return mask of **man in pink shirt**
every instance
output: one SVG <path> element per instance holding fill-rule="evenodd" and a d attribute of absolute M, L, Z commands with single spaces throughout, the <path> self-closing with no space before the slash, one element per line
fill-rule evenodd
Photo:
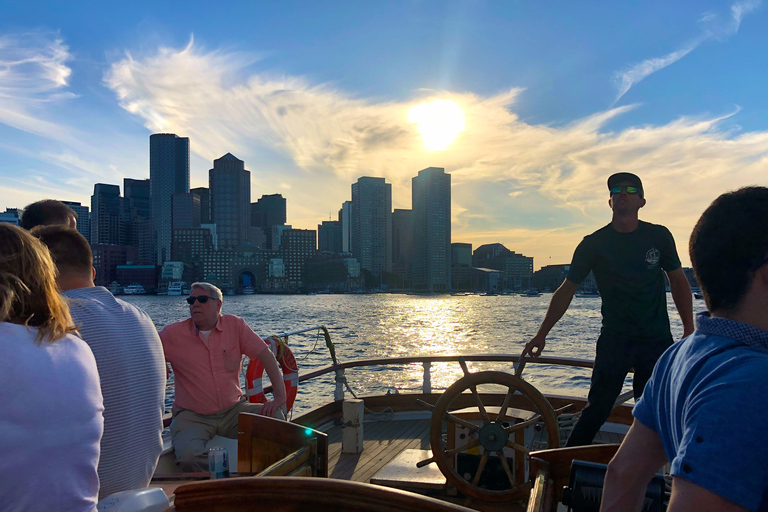
<path fill-rule="evenodd" d="M 237 424 L 239 412 L 253 412 L 281 419 L 285 418 L 282 408 L 286 403 L 286 393 L 283 385 L 274 386 L 274 400 L 263 404 L 252 404 L 245 401 L 239 383 L 243 354 L 261 361 L 272 383 L 283 383 L 283 378 L 276 359 L 263 340 L 238 316 L 221 314 L 223 297 L 220 289 L 208 283 L 193 283 L 187 301 L 190 305 L 190 318 L 167 326 L 160 333 L 166 360 L 173 368 L 175 380 L 175 394 L 171 431 L 178 466 L 184 471 L 206 471 L 208 467 L 207 444 L 216 435 L 236 439 L 238 435 Z"/>

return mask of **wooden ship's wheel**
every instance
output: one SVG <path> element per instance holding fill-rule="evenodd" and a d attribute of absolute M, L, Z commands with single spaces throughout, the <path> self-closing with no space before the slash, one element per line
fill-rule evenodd
<path fill-rule="evenodd" d="M 512 374 L 496 371 L 472 373 L 462 364 L 465 375 L 446 390 L 435 404 L 431 418 L 430 435 L 432 458 L 419 463 L 419 467 L 435 461 L 449 483 L 464 495 L 484 501 L 499 502 L 516 500 L 526 498 L 531 488 L 525 474 L 525 459 L 530 451 L 525 445 L 525 430 L 531 427 L 543 428 L 548 448 L 558 448 L 560 442 L 559 431 L 556 414 L 548 400 L 532 385 Z M 501 386 L 506 391 L 499 405 L 500 395 L 481 394 L 477 388 L 483 385 Z M 463 400 L 457 400 L 468 391 L 474 398 L 474 407 L 468 408 L 459 405 L 458 401 L 466 405 L 466 394 Z M 473 462 L 467 467 L 457 469 L 457 460 L 466 453 Z M 485 481 L 492 466 L 496 467 L 497 477 L 492 485 Z M 463 427 L 461 436 L 453 436 L 456 426 Z M 514 462 L 511 467 L 507 457 L 514 452 Z M 514 409 L 510 407 L 511 402 L 524 409 Z M 503 468 L 503 474 L 498 479 L 499 467 Z"/>

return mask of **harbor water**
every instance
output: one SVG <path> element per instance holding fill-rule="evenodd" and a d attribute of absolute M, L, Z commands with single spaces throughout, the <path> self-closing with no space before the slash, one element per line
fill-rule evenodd
<path fill-rule="evenodd" d="M 536 297 L 509 295 L 424 296 L 389 294 L 354 295 L 241 295 L 224 297 L 223 312 L 243 317 L 256 332 L 264 337 L 322 324 L 329 328 L 339 362 L 376 358 L 423 355 L 475 354 L 520 354 L 524 345 L 536 332 L 547 310 L 552 294 L 546 293 Z M 568 311 L 548 336 L 544 356 L 592 359 L 601 321 L 599 297 L 575 297 Z M 348 369 L 345 375 L 353 391 L 359 396 L 392 392 L 420 392 L 424 370 L 421 364 Z M 527 364 L 523 377 L 543 392 L 585 396 L 589 387 L 590 370 Z M 170 323 L 188 318 L 189 310 L 183 296 L 124 296 L 120 298 L 145 309 L 159 329 Z M 289 337 L 288 341 L 302 374 L 331 365 L 331 358 L 321 333 L 315 331 Z M 300 384 L 293 413 L 297 414 L 332 400 L 335 385 L 333 373 Z M 463 375 L 461 369 L 456 363 L 434 363 L 431 369 L 432 390 L 444 390 Z M 672 334 L 678 340 L 682 334 L 682 326 L 670 294 L 667 298 Z M 470 371 L 490 370 L 513 371 L 510 364 L 488 363 L 469 363 Z M 703 301 L 694 301 L 694 312 L 704 309 Z M 173 387 L 169 385 L 167 409 L 172 402 Z M 631 377 L 625 382 L 625 390 L 631 389 Z"/>

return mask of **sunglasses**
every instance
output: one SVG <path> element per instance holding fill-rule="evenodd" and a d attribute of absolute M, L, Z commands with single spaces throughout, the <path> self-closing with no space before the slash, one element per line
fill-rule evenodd
<path fill-rule="evenodd" d="M 200 302 L 202 304 L 206 303 L 209 299 L 213 300 L 217 300 L 216 298 L 209 296 L 204 295 L 201 295 L 197 296 L 190 296 L 186 298 L 186 302 L 190 305 L 194 304 L 196 300 Z"/>
<path fill-rule="evenodd" d="M 610 193 L 611 195 L 615 195 L 620 194 L 624 189 L 629 194 L 636 194 L 640 191 L 637 187 L 631 186 L 617 186 L 610 189 Z"/>

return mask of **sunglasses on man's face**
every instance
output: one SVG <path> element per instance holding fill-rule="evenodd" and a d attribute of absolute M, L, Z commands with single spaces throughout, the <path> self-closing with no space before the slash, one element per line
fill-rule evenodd
<path fill-rule="evenodd" d="M 194 304 L 196 300 L 200 302 L 202 304 L 206 303 L 209 299 L 214 300 L 218 300 L 213 297 L 204 295 L 200 295 L 198 296 L 190 296 L 186 298 L 186 302 L 190 305 Z"/>
<path fill-rule="evenodd" d="M 611 195 L 615 195 L 620 194 L 624 189 L 629 194 L 637 194 L 639 191 L 637 187 L 631 186 L 617 186 L 610 189 L 610 193 Z"/>

